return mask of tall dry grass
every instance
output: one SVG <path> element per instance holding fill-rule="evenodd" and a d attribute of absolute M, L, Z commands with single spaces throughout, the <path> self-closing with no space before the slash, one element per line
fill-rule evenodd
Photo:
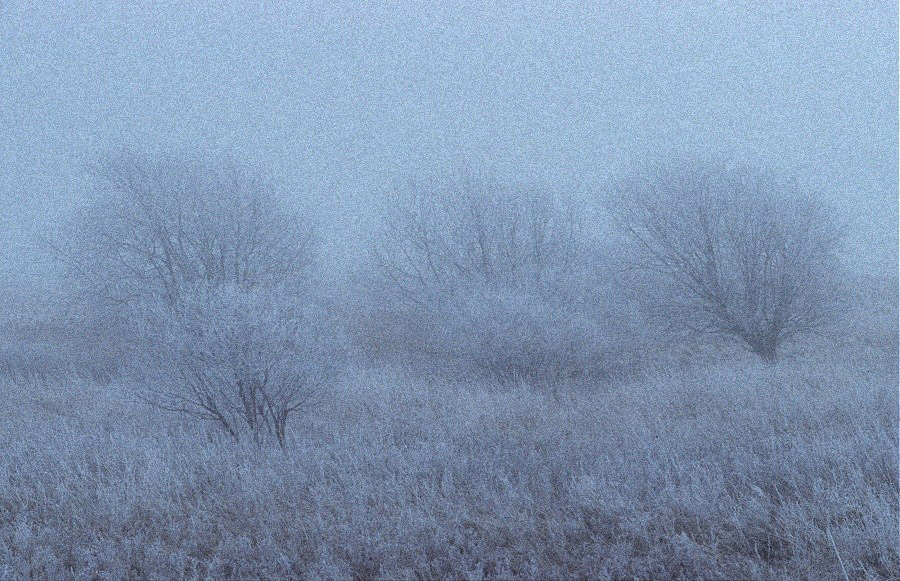
<path fill-rule="evenodd" d="M 603 389 L 550 395 L 524 386 L 505 390 L 422 378 L 389 369 L 349 371 L 323 406 L 298 420 L 286 450 L 241 446 L 122 398 L 122 386 L 101 386 L 82 379 L 0 383 L 0 579 L 49 578 L 97 579 L 398 578 L 623 578 L 890 579 L 898 572 L 897 367 L 871 370 L 821 356 L 806 363 L 785 361 L 773 366 L 743 360 L 665 374 Z"/>

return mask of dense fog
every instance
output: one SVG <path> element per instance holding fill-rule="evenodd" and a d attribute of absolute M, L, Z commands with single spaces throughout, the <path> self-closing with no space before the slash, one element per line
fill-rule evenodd
<path fill-rule="evenodd" d="M 476 169 L 543 186 L 571 189 L 591 195 L 633 163 L 677 153 L 718 157 L 800 173 L 851 219 L 855 263 L 883 270 L 895 261 L 897 150 L 896 8 L 887 3 L 823 2 L 804 4 L 726 2 L 717 4 L 618 3 L 289 3 L 273 6 L 171 4 L 162 6 L 88 2 L 40 3 L 7 1 L 0 8 L 0 69 L 3 95 L 0 156 L 4 292 L 18 304 L 30 288 L 47 286 L 45 251 L 39 240 L 76 204 L 92 194 L 84 168 L 100 155 L 121 147 L 232 156 L 264 169 L 297 205 L 312 204 L 327 219 L 336 239 L 354 242 L 367 235 L 374 200 L 396 183 L 433 171 Z M 353 261 L 346 243 L 334 246 L 337 259 Z"/>
<path fill-rule="evenodd" d="M 3 2 L 0 10 L 0 450 L 0 578 L 508 579 L 605 578 L 894 579 L 900 564 L 897 536 L 898 229 L 898 10 L 885 2 L 732 3 L 348 2 L 124 4 Z"/>

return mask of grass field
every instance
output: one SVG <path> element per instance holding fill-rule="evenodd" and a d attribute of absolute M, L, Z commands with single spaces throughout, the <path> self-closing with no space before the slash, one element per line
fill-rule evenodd
<path fill-rule="evenodd" d="M 886 579 L 898 577 L 897 365 L 820 355 L 769 365 L 743 359 L 552 395 L 524 385 L 507 389 L 435 379 L 392 368 L 347 370 L 321 407 L 297 419 L 287 450 L 241 446 L 222 439 L 216 432 L 128 401 L 120 384 L 102 385 L 87 379 L 3 379 L 0 441 L 0 579 L 294 578 L 413 579 L 440 578 L 627 578 Z"/>

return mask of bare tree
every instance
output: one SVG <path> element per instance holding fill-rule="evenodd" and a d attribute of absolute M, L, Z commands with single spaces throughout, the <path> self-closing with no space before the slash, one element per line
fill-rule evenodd
<path fill-rule="evenodd" d="M 369 297 L 370 309 L 381 305 L 376 332 L 378 346 L 397 344 L 405 359 L 415 352 L 443 365 L 442 370 L 479 371 L 505 382 L 556 380 L 607 371 L 625 345 L 620 332 L 625 318 L 610 317 L 612 298 L 598 274 L 598 249 L 587 227 L 583 207 L 570 198 L 540 190 L 514 187 L 479 177 L 440 177 L 401 189 L 391 201 L 374 253 L 380 285 Z"/>
<path fill-rule="evenodd" d="M 665 286 L 661 292 L 660 313 L 671 324 L 693 333 L 709 333 L 736 339 L 764 360 L 774 361 L 782 344 L 800 335 L 819 331 L 835 314 L 834 278 L 837 274 L 838 230 L 821 203 L 796 184 L 765 179 L 749 171 L 730 171 L 699 168 L 659 168 L 619 189 L 613 210 L 637 250 L 633 266 L 658 276 L 657 281 Z"/>
<path fill-rule="evenodd" d="M 313 230 L 309 222 L 281 207 L 263 183 L 229 163 L 220 164 L 199 160 L 147 159 L 128 153 L 106 158 L 93 168 L 100 196 L 80 212 L 66 242 L 59 245 L 60 254 L 69 270 L 70 280 L 77 281 L 83 293 L 106 308 L 117 307 L 148 297 L 159 297 L 174 305 L 185 288 L 199 283 L 236 285 L 242 288 L 270 285 L 298 288 L 307 281 L 306 271 L 312 262 Z"/>
<path fill-rule="evenodd" d="M 198 160 L 148 159 L 126 154 L 105 159 L 94 168 L 100 195 L 75 218 L 67 243 L 58 250 L 79 293 L 75 304 L 106 336 L 103 342 L 120 346 L 116 356 L 124 370 L 130 371 L 142 398 L 159 407 L 214 421 L 236 439 L 249 432 L 256 441 L 270 435 L 283 445 L 289 415 L 310 404 L 333 366 L 335 340 L 321 312 L 310 310 L 316 298 L 311 279 L 314 265 L 313 230 L 309 221 L 283 208 L 265 184 L 232 165 Z"/>
<path fill-rule="evenodd" d="M 394 283 L 396 291 L 408 300 L 421 302 L 427 294 L 439 288 L 447 292 L 468 287 L 475 283 L 504 286 L 540 283 L 584 267 L 587 247 L 583 219 L 572 205 L 543 192 L 504 186 L 488 179 L 467 176 L 462 178 L 439 178 L 411 186 L 409 190 L 399 192 L 392 202 L 392 211 L 383 222 L 384 227 L 375 249 L 375 259 L 382 271 Z"/>

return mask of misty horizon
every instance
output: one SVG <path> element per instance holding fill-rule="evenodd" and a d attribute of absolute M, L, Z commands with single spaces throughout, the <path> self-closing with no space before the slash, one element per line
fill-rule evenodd
<path fill-rule="evenodd" d="M 628 5 L 461 4 L 297 3 L 269 9 L 236 4 L 151 6 L 66 2 L 59 5 L 5 1 L 0 8 L 0 65 L 3 95 L 0 160 L 0 238 L 3 293 L 16 304 L 47 283 L 46 232 L 56 229 L 71 209 L 90 199 L 94 186 L 85 168 L 118 148 L 227 155 L 267 176 L 300 207 L 314 207 L 336 237 L 358 243 L 371 226 L 372 202 L 397 184 L 434 171 L 488 171 L 503 179 L 589 194 L 603 191 L 632 165 L 676 155 L 704 156 L 799 176 L 839 209 L 850 224 L 848 255 L 863 271 L 878 272 L 896 263 L 897 119 L 896 6 L 831 2 L 787 7 L 779 3 L 723 3 L 715 7 L 645 3 Z"/>
<path fill-rule="evenodd" d="M 354 581 L 448 579 L 895 579 L 900 571 L 898 451 L 898 6 L 891 2 L 748 0 L 693 2 L 420 1 L 162 2 L 0 0 L 0 579 L 346 579 Z"/>

